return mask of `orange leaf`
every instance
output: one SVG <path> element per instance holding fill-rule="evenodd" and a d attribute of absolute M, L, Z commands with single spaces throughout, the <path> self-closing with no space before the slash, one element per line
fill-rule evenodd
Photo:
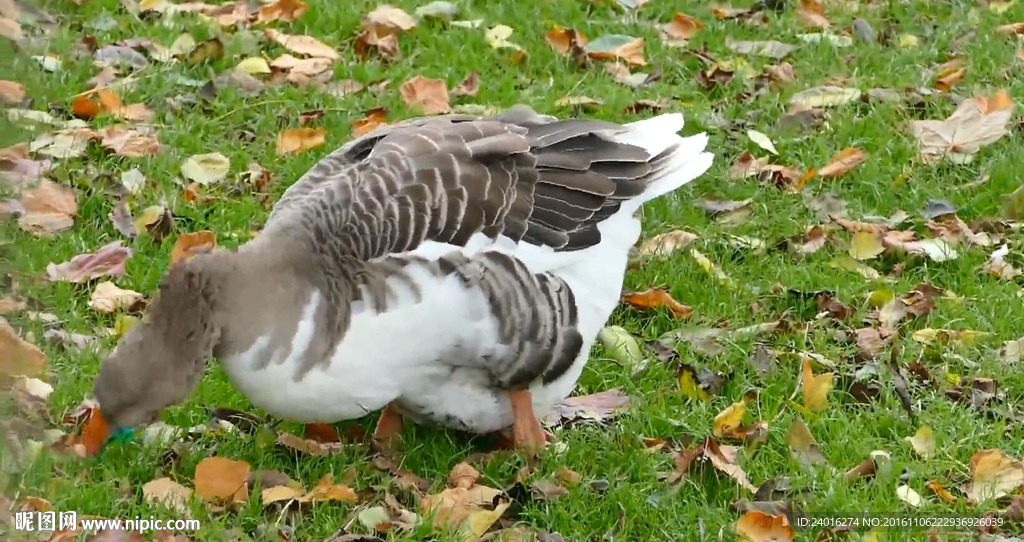
<path fill-rule="evenodd" d="M 445 81 L 440 79 L 431 79 L 420 76 L 416 76 L 403 84 L 399 89 L 403 100 L 407 105 L 419 107 L 427 115 L 446 113 L 451 111 L 448 92 Z"/>
<path fill-rule="evenodd" d="M 250 471 L 250 465 L 243 461 L 236 461 L 221 457 L 205 457 L 196 467 L 194 480 L 195 484 L 195 493 L 205 500 L 213 502 L 244 502 L 248 496 L 248 488 L 247 483 Z"/>
<path fill-rule="evenodd" d="M 311 423 L 304 426 L 304 438 L 322 443 L 333 443 L 340 442 L 340 437 L 335 429 L 331 425 L 323 423 Z"/>
<path fill-rule="evenodd" d="M 301 0 L 278 0 L 271 4 L 260 7 L 257 20 L 259 22 L 269 22 L 277 20 L 288 22 L 293 22 L 304 14 L 308 7 L 306 3 Z"/>
<path fill-rule="evenodd" d="M 832 157 L 831 161 L 826 165 L 817 170 L 817 175 L 824 177 L 837 177 L 846 173 L 866 161 L 867 155 L 863 149 L 852 147 L 844 149 Z"/>
<path fill-rule="evenodd" d="M 170 265 L 173 265 L 181 261 L 185 261 L 198 254 L 211 252 L 216 245 L 216 238 L 214 232 L 207 230 L 191 233 L 184 233 L 179 235 L 172 250 L 170 258 Z"/>
<path fill-rule="evenodd" d="M 1006 90 L 1001 90 L 992 96 L 984 97 L 984 103 L 982 109 L 983 114 L 989 114 L 995 111 L 1006 109 L 1012 109 L 1014 105 L 1012 98 L 1009 95 Z"/>
<path fill-rule="evenodd" d="M 279 154 L 291 154 L 317 147 L 325 142 L 325 129 L 321 128 L 310 128 L 289 129 L 282 131 L 278 136 L 276 146 L 276 152 Z"/>
<path fill-rule="evenodd" d="M 358 502 L 358 497 L 354 490 L 343 484 L 335 484 L 332 479 L 332 475 L 328 473 L 319 480 L 316 486 L 300 499 L 305 502 L 316 502 L 336 500 L 354 504 Z"/>
<path fill-rule="evenodd" d="M 358 137 L 371 132 L 379 126 L 387 124 L 387 118 L 388 110 L 385 108 L 375 108 L 365 112 L 366 116 L 353 122 L 352 125 L 352 137 Z"/>
<path fill-rule="evenodd" d="M 94 100 L 91 96 L 84 95 L 80 95 L 72 102 L 72 114 L 78 118 L 89 119 L 96 117 L 101 111 L 101 107 L 98 100 Z"/>
<path fill-rule="evenodd" d="M 682 304 L 675 300 L 668 292 L 663 289 L 656 289 L 652 288 L 642 292 L 622 294 L 621 300 L 635 308 L 642 310 L 646 310 L 655 309 L 661 307 L 668 307 L 677 318 L 688 318 L 692 313 L 692 308 Z"/>
<path fill-rule="evenodd" d="M 797 14 L 804 22 L 810 26 L 822 29 L 826 29 L 830 27 L 830 23 L 824 15 L 824 7 L 819 0 L 800 0 L 797 10 Z"/>
<path fill-rule="evenodd" d="M 23 86 L 19 83 L 12 81 L 4 80 L 0 80 L 0 103 L 18 104 L 25 98 L 25 91 Z"/>
<path fill-rule="evenodd" d="M 564 55 L 568 55 L 572 50 L 574 46 L 580 48 L 585 47 L 588 41 L 585 35 L 572 28 L 563 28 L 557 26 L 545 34 L 545 39 L 550 46 L 557 52 Z"/>
<path fill-rule="evenodd" d="M 704 27 L 703 23 L 693 17 L 677 12 L 674 16 L 672 21 L 663 25 L 662 28 L 663 32 L 669 37 L 676 40 L 687 40 L 692 38 L 698 31 Z"/>
<path fill-rule="evenodd" d="M 943 70 L 938 73 L 935 80 L 934 85 L 936 89 L 947 93 L 954 86 L 962 80 L 966 72 L 966 68 L 961 67 L 957 67 L 950 70 Z"/>
<path fill-rule="evenodd" d="M 745 513 L 736 521 L 735 528 L 736 532 L 742 539 L 752 542 L 787 542 L 795 539 L 795 532 L 785 515 L 772 515 L 751 509 Z"/>
<path fill-rule="evenodd" d="M 82 429 L 81 438 L 82 443 L 85 447 L 88 456 L 92 456 L 99 452 L 107 440 L 111 432 L 111 428 L 104 418 L 100 414 L 100 408 L 94 408 L 89 414 L 86 422 Z"/>
<path fill-rule="evenodd" d="M 644 38 L 640 37 L 619 45 L 613 49 L 605 51 L 593 51 L 587 54 L 591 58 L 599 60 L 609 60 L 620 59 L 631 65 L 638 66 L 646 66 L 647 64 L 644 58 Z"/>

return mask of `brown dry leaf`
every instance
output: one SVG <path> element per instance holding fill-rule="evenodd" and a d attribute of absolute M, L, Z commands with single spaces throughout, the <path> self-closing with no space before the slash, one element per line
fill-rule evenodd
<path fill-rule="evenodd" d="M 275 150 L 278 155 L 298 153 L 321 145 L 325 142 L 326 130 L 323 128 L 306 128 L 290 129 L 284 130 L 278 135 Z"/>
<path fill-rule="evenodd" d="M 155 155 L 161 150 L 161 146 L 155 135 L 151 134 L 151 128 L 133 128 L 123 125 L 106 126 L 96 132 L 101 137 L 101 145 L 119 156 L 132 158 Z"/>
<path fill-rule="evenodd" d="M 447 113 L 451 111 L 447 87 L 444 80 L 426 78 L 422 76 L 416 76 L 403 84 L 400 88 L 402 98 L 406 105 L 417 107 L 428 115 Z"/>
<path fill-rule="evenodd" d="M 107 113 L 113 116 L 127 120 L 147 122 L 153 118 L 154 113 L 141 103 L 125 105 L 118 95 L 107 89 L 99 89 L 93 92 L 77 96 L 72 105 L 72 112 L 75 116 L 86 119 L 90 119 L 102 113 Z"/>
<path fill-rule="evenodd" d="M 277 436 L 276 443 L 279 445 L 291 450 L 313 456 L 326 456 L 335 453 L 341 449 L 341 443 L 324 443 L 311 439 L 307 439 L 288 433 L 281 432 Z"/>
<path fill-rule="evenodd" d="M 828 407 L 828 395 L 833 386 L 833 373 L 829 372 L 818 375 L 814 375 L 809 358 L 804 358 L 802 366 L 802 390 L 804 407 L 813 412 L 825 411 Z"/>
<path fill-rule="evenodd" d="M 773 40 L 767 41 L 744 41 L 736 40 L 726 37 L 726 47 L 734 53 L 760 56 L 780 60 L 794 51 L 800 46 L 788 44 Z"/>
<path fill-rule="evenodd" d="M 144 296 L 140 293 L 130 290 L 118 288 L 113 282 L 105 281 L 96 285 L 88 303 L 89 307 L 98 312 L 106 314 L 110 314 L 120 310 L 130 311 L 132 307 L 139 303 L 143 300 Z"/>
<path fill-rule="evenodd" d="M 388 124 L 387 118 L 388 112 L 387 108 L 380 107 L 366 111 L 364 118 L 353 121 L 352 126 L 352 137 L 359 137 L 369 133 L 380 126 Z"/>
<path fill-rule="evenodd" d="M 188 517 L 189 513 L 188 505 L 193 493 L 193 490 L 177 483 L 167 477 L 152 480 L 143 485 L 142 489 L 144 498 L 147 502 L 162 505 L 173 511 L 181 516 Z"/>
<path fill-rule="evenodd" d="M 0 180 L 6 179 L 10 188 L 17 189 L 22 186 L 38 179 L 43 174 L 50 170 L 53 164 L 50 160 L 35 160 L 29 157 L 29 143 L 20 143 L 12 146 L 0 149 Z"/>
<path fill-rule="evenodd" d="M 353 504 L 358 503 L 358 497 L 354 490 L 345 485 L 333 483 L 333 476 L 329 473 L 322 477 L 314 488 L 300 499 L 305 502 L 315 502 L 338 501 L 347 502 Z"/>
<path fill-rule="evenodd" d="M 821 29 L 828 29 L 831 25 L 824 13 L 824 7 L 820 0 L 800 0 L 797 9 L 797 15 L 803 22 L 810 26 Z"/>
<path fill-rule="evenodd" d="M 248 481 L 251 468 L 249 464 L 243 461 L 236 461 L 221 457 L 212 456 L 204 458 L 197 464 L 194 479 L 195 491 L 198 496 L 204 500 L 218 504 L 246 502 L 249 492 Z"/>
<path fill-rule="evenodd" d="M 41 350 L 33 344 L 21 339 L 12 327 L 7 324 L 5 320 L 0 319 L 0 385 L 7 386 L 15 376 L 34 376 L 42 373 L 46 360 L 45 356 Z"/>
<path fill-rule="evenodd" d="M 628 293 L 623 293 L 620 300 L 639 310 L 650 310 L 665 307 L 669 308 L 676 318 L 688 318 L 692 313 L 692 308 L 676 301 L 666 290 L 658 288 L 651 288 L 642 292 Z"/>
<path fill-rule="evenodd" d="M 183 233 L 178 236 L 170 256 L 170 265 L 172 266 L 181 261 L 185 261 L 198 254 L 207 253 L 211 252 L 216 246 L 216 237 L 213 231 L 207 230 L 191 233 Z"/>
<path fill-rule="evenodd" d="M 554 412 L 542 421 L 546 425 L 555 425 L 576 420 L 583 420 L 602 421 L 609 420 L 625 410 L 629 405 L 631 401 L 630 397 L 622 393 L 621 388 L 614 388 L 607 390 L 587 395 L 569 397 L 555 406 Z"/>
<path fill-rule="evenodd" d="M 417 23 L 417 19 L 403 10 L 399 8 L 388 5 L 381 5 L 363 17 L 363 24 L 364 28 L 371 27 L 377 27 L 384 28 L 396 33 L 408 31 L 415 27 Z"/>
<path fill-rule="evenodd" d="M 816 171 L 817 175 L 824 177 L 838 177 L 848 172 L 866 161 L 867 155 L 863 149 L 854 147 L 848 147 L 833 156 L 829 163 Z"/>
<path fill-rule="evenodd" d="M 24 35 L 20 25 L 16 20 L 4 16 L 0 16 L 0 36 L 4 37 L 14 42 L 20 42 L 24 37 Z"/>
<path fill-rule="evenodd" d="M 331 68 L 332 64 L 332 60 L 325 58 L 311 58 L 301 59 L 287 53 L 280 56 L 269 63 L 271 68 L 288 72 L 289 76 L 315 77 Z"/>
<path fill-rule="evenodd" d="M 23 86 L 19 83 L 7 80 L 0 80 L 0 103 L 11 104 L 18 104 L 22 102 L 25 96 L 25 91 Z"/>
<path fill-rule="evenodd" d="M 975 453 L 970 460 L 969 465 L 972 480 L 962 488 L 969 500 L 973 503 L 980 503 L 987 500 L 996 499 L 1009 494 L 1024 484 L 1024 466 L 1021 461 L 1016 459 L 997 449 L 987 449 Z"/>
<path fill-rule="evenodd" d="M 956 162 L 965 162 L 982 147 L 996 141 L 1008 133 L 1007 127 L 1015 105 L 1005 89 L 991 96 L 979 95 L 962 102 L 950 117 L 944 120 L 916 120 L 911 122 L 911 130 L 918 142 L 920 154 L 928 162 L 936 162 L 944 158 L 948 158 Z"/>
<path fill-rule="evenodd" d="M 75 192 L 72 188 L 65 187 L 44 178 L 36 187 L 23 190 L 19 200 L 22 210 L 18 223 L 24 230 L 39 236 L 45 236 L 71 229 L 78 210 Z"/>
<path fill-rule="evenodd" d="M 748 510 L 736 522 L 734 527 L 737 535 L 742 539 L 751 542 L 788 542 L 795 538 L 795 532 L 785 514 L 773 515 L 756 510 Z"/>
<path fill-rule="evenodd" d="M 308 8 L 307 4 L 302 0 L 277 0 L 272 3 L 260 7 L 257 16 L 257 22 L 265 23 L 280 20 L 286 22 L 293 22 L 304 14 Z"/>
<path fill-rule="evenodd" d="M 770 157 L 756 158 L 748 151 L 743 151 L 734 161 L 729 170 L 729 178 L 736 180 L 752 176 L 756 176 L 760 182 L 792 191 L 799 191 L 806 180 L 804 174 L 796 169 L 776 164 L 769 164 Z"/>
<path fill-rule="evenodd" d="M 647 65 L 644 55 L 644 38 L 635 38 L 623 35 L 607 35 L 589 42 L 585 48 L 588 56 L 593 59 L 600 60 L 621 60 L 633 66 L 643 66 Z"/>
<path fill-rule="evenodd" d="M 1019 36 L 1024 35 L 1024 22 L 1016 22 L 1018 23 L 1013 23 L 1001 25 L 995 28 L 995 33 L 1002 35 L 1015 36 L 1013 35 Z"/>
<path fill-rule="evenodd" d="M 475 484 L 476 480 L 464 473 L 456 473 L 455 470 L 466 470 L 467 465 L 461 463 L 454 468 L 450 480 L 460 484 L 445 489 L 439 493 L 425 496 L 420 501 L 421 511 L 425 514 L 434 514 L 434 528 L 443 529 L 447 528 L 455 531 L 465 529 L 476 531 L 479 526 L 474 524 L 490 518 L 474 517 L 480 513 L 493 512 L 485 509 L 492 506 L 496 497 L 502 493 L 498 490 L 487 486 Z M 499 518 L 494 517 L 484 526 L 484 530 Z M 504 508 L 500 504 L 494 511 L 507 509 L 508 503 L 504 503 Z M 469 540 L 475 540 L 484 532 L 480 533 Z"/>
<path fill-rule="evenodd" d="M 644 257 L 651 256 L 666 256 L 691 244 L 699 238 L 696 234 L 681 230 L 676 230 L 669 232 L 657 235 L 642 244 L 637 250 L 637 255 Z"/>
<path fill-rule="evenodd" d="M 268 38 L 276 42 L 285 48 L 294 53 L 311 57 L 324 58 L 336 61 L 339 57 L 338 53 L 332 48 L 313 37 L 304 35 L 292 35 L 283 33 L 274 29 L 265 29 L 265 34 Z"/>
<path fill-rule="evenodd" d="M 738 447 L 723 445 L 713 438 L 709 437 L 695 447 L 676 453 L 675 458 L 676 469 L 669 477 L 668 482 L 675 482 L 686 476 L 696 460 L 709 461 L 715 469 L 731 477 L 742 487 L 755 494 L 757 487 L 751 484 L 745 472 L 736 462 L 738 455 Z"/>
<path fill-rule="evenodd" d="M 46 270 L 47 276 L 52 281 L 64 281 L 79 283 L 105 276 L 120 276 L 124 274 L 126 260 L 132 256 L 131 248 L 123 247 L 121 240 L 108 243 L 94 253 L 82 254 L 60 264 L 48 263 Z"/>
<path fill-rule="evenodd" d="M 480 84 L 479 75 L 478 73 L 474 71 L 467 75 L 457 86 L 452 89 L 451 94 L 458 96 L 474 96 L 478 93 Z"/>
<path fill-rule="evenodd" d="M 962 80 L 966 72 L 966 59 L 963 57 L 956 57 L 944 63 L 937 68 L 934 78 L 934 88 L 943 92 L 949 92 L 953 86 Z"/>

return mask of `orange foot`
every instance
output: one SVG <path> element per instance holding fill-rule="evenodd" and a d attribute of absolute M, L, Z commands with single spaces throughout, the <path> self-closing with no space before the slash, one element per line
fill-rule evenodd
<path fill-rule="evenodd" d="M 402 434 L 403 430 L 403 418 L 395 403 L 389 403 L 382 411 L 373 435 L 373 440 L 386 447 L 390 447 L 396 438 Z"/>
<path fill-rule="evenodd" d="M 531 393 L 527 388 L 523 390 L 511 390 L 507 392 L 512 405 L 514 420 L 512 432 L 514 448 L 530 455 L 536 455 L 545 448 L 547 441 L 546 434 L 534 414 Z"/>

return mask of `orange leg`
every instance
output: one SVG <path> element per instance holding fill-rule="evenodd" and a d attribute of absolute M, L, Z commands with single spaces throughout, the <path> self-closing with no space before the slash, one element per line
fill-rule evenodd
<path fill-rule="evenodd" d="M 383 444 L 389 443 L 403 432 L 403 418 L 397 407 L 394 403 L 389 403 L 382 411 L 374 432 L 373 439 Z"/>
<path fill-rule="evenodd" d="M 507 392 L 512 405 L 514 416 L 514 422 L 512 430 L 515 448 L 532 455 L 539 453 L 546 445 L 546 435 L 535 415 L 533 409 L 531 392 L 527 389 L 522 390 L 511 390 Z"/>

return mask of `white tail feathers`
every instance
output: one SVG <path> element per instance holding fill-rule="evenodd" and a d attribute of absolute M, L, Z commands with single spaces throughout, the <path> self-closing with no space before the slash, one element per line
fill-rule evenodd
<path fill-rule="evenodd" d="M 653 157 L 675 146 L 663 167 L 649 183 L 646 190 L 638 196 L 623 203 L 623 210 L 631 214 L 637 210 L 642 204 L 669 193 L 692 181 L 707 171 L 712 164 L 713 154 L 704 151 L 709 140 L 705 132 L 683 138 L 678 133 L 685 123 L 681 113 L 671 113 L 657 116 L 625 125 L 629 130 L 613 137 L 616 141 L 642 147 Z"/>

